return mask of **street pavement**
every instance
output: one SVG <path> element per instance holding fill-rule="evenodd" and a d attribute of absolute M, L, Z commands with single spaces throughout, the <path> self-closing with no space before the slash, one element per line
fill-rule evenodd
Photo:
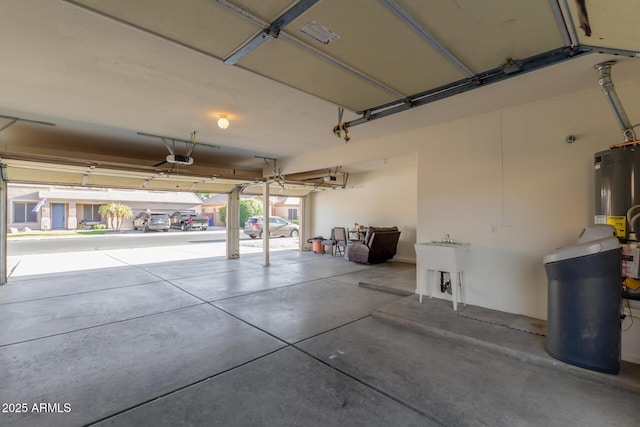
<path fill-rule="evenodd" d="M 11 255 L 7 257 L 9 282 L 14 278 L 34 275 L 49 274 L 133 265 L 160 263 L 214 257 L 226 257 L 226 241 L 205 241 L 194 243 L 147 247 L 132 247 L 124 244 L 118 249 L 72 251 L 65 252 L 63 247 L 68 239 L 62 236 L 58 237 L 45 237 L 49 239 L 55 239 L 58 243 L 58 252 Z M 298 248 L 298 238 L 271 238 L 270 243 L 270 251 Z M 240 255 L 262 252 L 262 240 L 241 240 L 240 245 Z M 137 235 L 144 239 L 147 235 Z"/>

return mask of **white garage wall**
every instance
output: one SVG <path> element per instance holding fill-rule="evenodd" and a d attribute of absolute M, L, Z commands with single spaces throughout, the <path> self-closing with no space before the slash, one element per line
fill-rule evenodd
<path fill-rule="evenodd" d="M 557 247 L 574 242 L 584 226 L 592 223 L 594 213 L 593 154 L 623 140 L 611 112 L 598 91 L 590 91 L 490 113 L 431 128 L 419 134 L 430 142 L 419 150 L 418 183 L 418 242 L 439 239 L 445 233 L 450 233 L 453 238 L 471 243 L 472 248 L 467 277 L 466 295 L 470 304 L 541 318 L 546 318 L 546 279 L 542 258 Z M 564 139 L 569 133 L 578 136 L 575 143 L 567 144 Z M 637 104 L 628 108 L 629 115 L 637 108 Z"/>
<path fill-rule="evenodd" d="M 470 242 L 472 247 L 465 291 L 469 304 L 546 319 L 546 278 L 542 258 L 557 247 L 575 242 L 583 226 L 593 223 L 594 207 L 593 154 L 623 140 L 612 114 L 599 91 L 595 90 L 489 113 L 421 131 L 415 138 L 425 138 L 430 142 L 419 149 L 418 178 L 418 242 L 441 238 L 443 233 L 450 233 L 456 239 Z M 640 118 L 640 97 L 630 98 L 629 93 L 640 94 L 640 84 L 619 85 L 618 89 L 630 117 Z M 640 361 L 640 328 L 623 333 L 623 359 Z M 569 133 L 577 136 L 576 142 L 568 145 L 564 139 Z"/>
<path fill-rule="evenodd" d="M 415 262 L 415 252 L 413 247 L 416 237 L 417 190 L 416 185 L 417 163 L 415 155 L 386 159 L 384 164 L 376 171 L 350 174 L 346 190 L 332 190 L 313 194 L 314 210 L 314 235 L 329 236 L 331 228 L 335 226 L 354 227 L 354 223 L 377 226 L 398 226 L 401 234 L 395 259 L 400 261 Z"/>
<path fill-rule="evenodd" d="M 465 291 L 469 304 L 545 319 L 547 294 L 543 257 L 558 247 L 575 242 L 583 227 L 593 222 L 594 204 L 593 154 L 624 140 L 612 112 L 598 87 L 590 90 L 474 116 L 451 122 L 368 141 L 359 145 L 351 144 L 323 152 L 314 153 L 313 157 L 329 164 L 343 164 L 344 158 L 369 160 L 379 153 L 389 157 L 392 146 L 401 154 L 417 152 L 416 191 L 400 184 L 401 173 L 382 171 L 354 176 L 353 189 L 319 196 L 315 207 L 317 230 L 326 234 L 335 221 L 350 225 L 354 222 L 372 223 L 390 216 L 397 205 L 417 203 L 416 222 L 401 225 L 408 228 L 415 227 L 417 242 L 442 239 L 447 232 L 456 240 L 469 242 L 472 247 Z M 640 80 L 616 83 L 616 88 L 633 123 L 640 121 Z M 640 323 L 636 317 L 636 325 L 623 333 L 623 359 L 640 363 Z M 576 135 L 576 142 L 568 145 L 565 141 L 566 135 Z M 388 204 L 382 196 L 387 191 L 393 195 Z M 409 246 L 404 246 L 403 256 L 412 256 Z M 385 179 L 397 185 L 382 188 Z M 308 159 L 292 159 L 298 166 Z"/>

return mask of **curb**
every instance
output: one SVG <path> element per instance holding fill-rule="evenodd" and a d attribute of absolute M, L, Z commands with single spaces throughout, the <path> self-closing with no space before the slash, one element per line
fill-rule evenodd
<path fill-rule="evenodd" d="M 628 377 L 592 371 L 562 362 L 553 358 L 540 356 L 512 348 L 477 339 L 473 337 L 453 332 L 401 317 L 375 308 L 371 313 L 372 317 L 406 328 L 415 332 L 443 337 L 452 340 L 460 341 L 489 350 L 494 351 L 509 357 L 545 368 L 549 368 L 601 384 L 610 386 L 621 387 L 636 393 L 640 392 L 640 382 Z M 623 371 L 625 362 L 620 370 Z"/>
<path fill-rule="evenodd" d="M 365 288 L 371 289 L 379 291 L 393 294 L 403 296 L 410 296 L 415 293 L 396 288 L 393 288 L 382 285 L 378 285 L 370 283 L 364 282 L 359 282 L 359 286 Z"/>

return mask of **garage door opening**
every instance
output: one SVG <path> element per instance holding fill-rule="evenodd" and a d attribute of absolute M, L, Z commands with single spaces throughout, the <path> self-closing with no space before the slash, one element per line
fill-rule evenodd
<path fill-rule="evenodd" d="M 225 222 L 228 196 L 224 194 L 127 190 L 18 183 L 8 183 L 7 188 L 7 258 L 9 278 L 100 268 L 114 267 L 118 261 L 132 264 L 162 262 L 218 256 L 222 257 L 226 255 L 227 231 Z M 272 237 L 269 245 L 272 250 L 299 249 L 299 233 L 300 199 L 292 197 L 271 197 L 270 214 L 273 220 L 285 222 L 289 228 L 285 236 L 280 232 L 285 228 L 271 227 Z M 244 232 L 245 221 L 262 216 L 262 202 L 258 196 L 242 196 L 241 207 L 240 254 L 262 252 L 263 241 L 251 230 Z M 110 205 L 123 206 L 129 214 L 119 218 L 105 214 L 103 208 Z M 149 223 L 149 218 L 165 216 L 169 222 L 161 227 Z M 204 222 L 202 227 L 185 227 L 180 224 L 193 219 Z"/>

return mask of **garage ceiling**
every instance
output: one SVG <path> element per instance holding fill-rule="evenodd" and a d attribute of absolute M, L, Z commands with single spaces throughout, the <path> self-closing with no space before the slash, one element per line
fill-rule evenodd
<path fill-rule="evenodd" d="M 634 65 L 625 68 L 630 75 L 637 71 L 640 32 L 633 29 L 640 16 L 640 0 L 605 2 L 570 0 L 449 0 L 265 0 L 260 2 L 245 0 L 75 0 L 71 1 L 5 0 L 0 18 L 0 30 L 5 64 L 0 71 L 0 128 L 0 156 L 8 167 L 11 182 L 47 182 L 94 186 L 225 192 L 238 183 L 251 183 L 271 174 L 275 160 L 345 144 L 330 132 L 338 122 L 338 107 L 346 109 L 342 121 L 351 127 L 390 115 L 382 121 L 352 129 L 351 134 L 361 144 L 374 137 L 428 124 L 402 112 L 430 103 L 430 108 L 448 110 L 442 99 L 515 77 L 531 88 L 518 99 L 504 100 L 503 104 L 528 102 L 533 97 L 558 95 L 553 88 L 585 89 L 596 85 L 591 65 L 613 54 Z M 173 141 L 187 139 L 194 130 L 199 133 L 192 166 L 157 165 L 168 154 L 163 140 L 138 134 L 164 135 Z M 322 169 L 312 174 L 284 176 L 289 185 L 277 184 L 280 192 L 300 193 L 334 185 L 321 179 L 333 170 Z M 557 85 L 534 84 L 539 68 L 554 65 Z M 485 99 L 491 90 L 474 91 L 478 111 L 502 105 Z M 232 125 L 224 131 L 214 125 L 220 114 L 227 114 Z M 448 121 L 462 114 L 449 107 L 450 113 L 433 116 Z M 13 122 L 12 117 L 56 124 L 52 126 L 25 121 Z M 603 52 L 588 61 L 580 59 L 592 52 Z"/>

